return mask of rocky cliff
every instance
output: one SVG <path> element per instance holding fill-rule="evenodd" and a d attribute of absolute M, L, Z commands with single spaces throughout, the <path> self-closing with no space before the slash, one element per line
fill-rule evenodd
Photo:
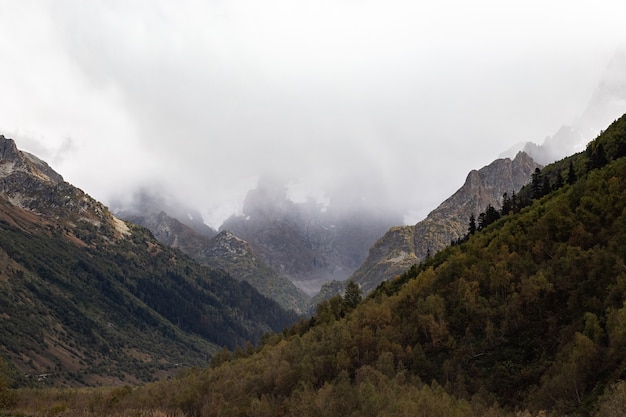
<path fill-rule="evenodd" d="M 428 253 L 433 254 L 467 233 L 469 219 L 472 214 L 478 216 L 489 204 L 499 209 L 504 193 L 512 194 L 530 181 L 533 171 L 539 166 L 526 154 L 521 152 L 512 160 L 508 158 L 499 159 L 480 169 L 471 171 L 462 187 L 430 213 L 427 218 L 413 226 L 393 227 L 371 247 L 368 258 L 352 276 L 366 294 L 382 282 L 402 273 L 412 265 L 424 259 Z"/>

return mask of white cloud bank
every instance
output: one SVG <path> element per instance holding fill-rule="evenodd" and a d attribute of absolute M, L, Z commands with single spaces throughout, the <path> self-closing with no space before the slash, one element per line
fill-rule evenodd
<path fill-rule="evenodd" d="M 260 175 L 270 174 L 314 193 L 401 212 L 415 222 L 458 188 L 469 170 L 485 165 L 514 143 L 527 139 L 538 142 L 581 114 L 615 49 L 626 40 L 622 22 L 626 7 L 615 1 L 420 1 L 288 0 L 182 1 L 63 1 L 7 0 L 0 3 L 0 131 L 17 139 L 18 145 L 44 158 L 68 180 L 104 202 L 142 185 L 155 186 L 202 209 L 214 223 L 236 209 Z"/>

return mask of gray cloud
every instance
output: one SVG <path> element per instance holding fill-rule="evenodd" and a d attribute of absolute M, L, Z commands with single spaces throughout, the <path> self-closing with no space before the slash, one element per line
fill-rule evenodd
<path fill-rule="evenodd" d="M 0 8 L 0 88 L 7 93 L 0 108 L 0 129 L 24 134 L 58 150 L 69 136 L 74 146 L 55 166 L 67 179 L 104 201 L 143 185 L 154 185 L 202 209 L 216 220 L 240 206 L 246 191 L 263 175 L 273 175 L 346 205 L 367 203 L 382 210 L 392 208 L 417 220 L 461 185 L 467 172 L 490 162 L 502 151 L 520 140 L 540 140 L 580 114 L 617 45 L 624 41 L 620 16 L 626 7 L 613 2 L 492 2 L 328 1 L 160 1 L 54 1 L 3 2 Z"/>

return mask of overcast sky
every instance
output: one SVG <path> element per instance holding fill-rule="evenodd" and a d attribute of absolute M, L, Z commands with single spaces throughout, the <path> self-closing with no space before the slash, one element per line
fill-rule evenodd
<path fill-rule="evenodd" d="M 254 187 L 260 175 L 278 176 L 293 184 L 298 194 L 351 196 L 356 204 L 393 205 L 415 223 L 462 185 L 469 170 L 482 167 L 518 141 L 540 141 L 580 115 L 616 49 L 626 41 L 624 1 L 544 1 L 263 0 L 168 1 L 96 0 L 1 0 L 0 5 L 0 133 L 16 139 L 18 146 L 45 159 L 68 181 L 108 204 L 114 195 L 127 195 L 140 185 L 153 185 L 201 209 L 213 225 L 240 205 L 247 190 Z"/>

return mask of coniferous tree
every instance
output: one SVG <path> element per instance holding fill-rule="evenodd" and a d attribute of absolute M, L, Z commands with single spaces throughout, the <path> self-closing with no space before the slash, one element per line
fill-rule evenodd
<path fill-rule="evenodd" d="M 518 197 L 514 190 L 513 190 L 510 201 L 511 209 L 513 213 L 517 213 L 520 209 L 520 202 Z"/>
<path fill-rule="evenodd" d="M 476 219 L 474 215 L 475 214 L 472 214 L 469 220 L 468 233 L 470 236 L 474 234 L 475 234 L 476 230 L 477 230 Z"/>
<path fill-rule="evenodd" d="M 553 190 L 556 190 L 560 188 L 564 185 L 564 181 L 563 177 L 560 172 L 559 172 L 556 178 L 556 180 L 552 187 Z"/>
<path fill-rule="evenodd" d="M 487 219 L 488 224 L 492 224 L 500 218 L 500 213 L 490 204 L 489 204 L 486 211 Z"/>
<path fill-rule="evenodd" d="M 531 184 L 532 198 L 535 199 L 540 198 L 541 196 L 542 191 L 543 187 L 543 177 L 539 168 L 536 168 L 533 174 L 532 175 Z"/>
<path fill-rule="evenodd" d="M 511 198 L 507 195 L 509 194 L 505 192 L 503 195 L 502 202 L 502 207 L 501 212 L 503 216 L 509 214 L 512 210 L 512 203 Z"/>
<path fill-rule="evenodd" d="M 541 197 L 542 197 L 550 193 L 551 189 L 549 178 L 546 176 L 544 176 L 541 191 Z"/>
<path fill-rule="evenodd" d="M 481 213 L 478 218 L 478 230 L 481 230 L 496 221 L 500 218 L 500 213 L 489 203 L 485 212 Z"/>
<path fill-rule="evenodd" d="M 605 166 L 608 162 L 604 148 L 603 144 L 599 143 L 594 147 L 588 145 L 587 152 L 589 156 L 589 169 L 597 169 Z"/>
<path fill-rule="evenodd" d="M 575 183 L 577 179 L 576 174 L 574 170 L 573 162 L 571 161 L 570 161 L 568 174 L 567 177 L 567 182 L 570 186 L 571 185 Z"/>
<path fill-rule="evenodd" d="M 362 297 L 361 290 L 358 284 L 351 279 L 350 279 L 346 286 L 344 297 L 344 304 L 347 310 L 351 310 L 355 308 L 362 301 Z"/>

